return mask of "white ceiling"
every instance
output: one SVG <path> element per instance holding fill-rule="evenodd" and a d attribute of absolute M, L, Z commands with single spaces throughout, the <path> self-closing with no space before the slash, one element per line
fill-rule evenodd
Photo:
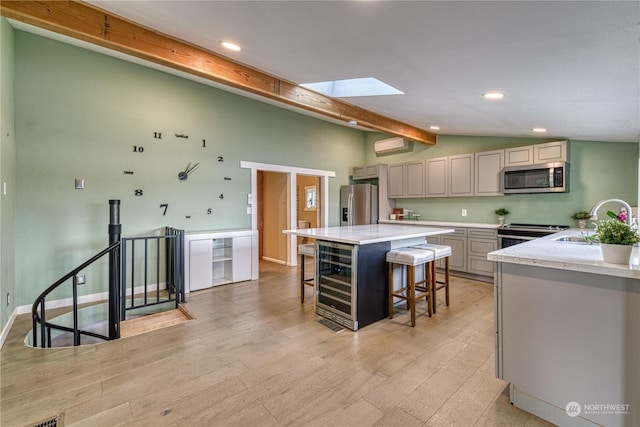
<path fill-rule="evenodd" d="M 89 1 L 94 5 L 138 23 L 229 57 L 235 60 L 292 82 L 299 83 L 372 76 L 397 88 L 406 94 L 377 97 L 349 98 L 345 101 L 427 130 L 432 125 L 440 126 L 442 134 L 505 136 L 540 136 L 531 132 L 532 127 L 548 128 L 547 136 L 577 140 L 640 141 L 640 1 L 468 1 L 371 1 Z M 480 94 L 490 90 L 503 91 L 507 96 L 501 101 L 485 101 Z M 219 45 L 220 40 L 232 40 L 242 45 L 242 52 L 229 52 Z"/>

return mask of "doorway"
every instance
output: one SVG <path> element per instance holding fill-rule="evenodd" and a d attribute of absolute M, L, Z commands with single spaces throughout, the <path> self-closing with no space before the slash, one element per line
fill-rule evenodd
<path fill-rule="evenodd" d="M 320 217 L 322 198 L 320 197 L 322 190 L 320 187 L 320 176 L 297 175 L 296 184 L 296 194 L 297 198 L 296 209 L 297 229 L 308 228 L 317 228 L 320 224 Z M 297 244 L 306 243 L 311 243 L 308 239 L 299 237 L 298 238 Z"/>
<path fill-rule="evenodd" d="M 259 255 L 259 259 L 282 264 L 287 264 L 287 236 L 281 232 L 288 228 L 287 213 L 288 197 L 287 184 L 288 178 L 287 173 L 263 171 L 258 171 L 257 175 L 258 185 L 258 207 L 257 212 Z"/>
<path fill-rule="evenodd" d="M 240 161 L 240 168 L 251 169 L 251 192 L 248 196 L 251 214 L 252 230 L 262 231 L 263 236 L 259 237 L 258 258 L 265 258 L 265 254 L 260 255 L 260 248 L 264 249 L 263 243 L 265 239 L 264 235 L 271 232 L 270 227 L 275 230 L 274 235 L 282 235 L 286 242 L 286 265 L 297 266 L 297 243 L 296 236 L 284 235 L 281 230 L 297 228 L 297 193 L 298 189 L 297 180 L 299 176 L 308 176 L 317 179 L 315 197 L 316 227 L 326 226 L 328 221 L 329 177 L 335 177 L 335 171 L 328 171 L 245 161 Z M 286 203 L 279 204 L 282 218 L 286 217 L 285 226 L 279 225 L 276 220 L 275 224 L 265 220 L 264 209 L 264 177 L 266 172 L 276 172 L 286 176 L 286 185 L 282 179 L 276 179 L 280 184 L 280 191 L 286 191 Z M 307 190 L 304 190 L 306 204 Z M 312 199 L 310 207 L 314 204 Z"/>

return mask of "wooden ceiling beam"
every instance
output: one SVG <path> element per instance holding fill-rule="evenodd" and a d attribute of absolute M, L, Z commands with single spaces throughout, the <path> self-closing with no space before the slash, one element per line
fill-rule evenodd
<path fill-rule="evenodd" d="M 1 0 L 0 11 L 2 16 L 68 36 L 204 78 L 209 80 L 299 108 L 345 122 L 356 120 L 360 126 L 427 144 L 436 145 L 436 135 L 416 127 L 315 92 L 288 81 L 270 75 L 196 46 L 134 23 L 82 2 L 66 1 L 9 1 Z"/>

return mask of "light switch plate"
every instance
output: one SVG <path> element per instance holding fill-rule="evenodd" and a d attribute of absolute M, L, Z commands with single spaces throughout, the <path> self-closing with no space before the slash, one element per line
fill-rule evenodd
<path fill-rule="evenodd" d="M 247 197 L 247 203 L 248 205 L 252 205 L 252 194 L 248 194 Z"/>
<path fill-rule="evenodd" d="M 247 215 L 250 215 L 251 213 L 251 207 L 249 206 L 247 206 L 246 211 Z"/>
<path fill-rule="evenodd" d="M 75 181 L 75 189 L 84 189 L 85 187 L 85 185 L 84 178 L 76 178 Z"/>

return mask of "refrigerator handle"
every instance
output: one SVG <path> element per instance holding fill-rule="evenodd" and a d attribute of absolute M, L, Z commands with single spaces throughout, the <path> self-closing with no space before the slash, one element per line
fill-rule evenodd
<path fill-rule="evenodd" d="M 353 202 L 353 193 L 350 192 L 348 196 L 348 226 L 352 226 L 353 224 L 353 207 L 354 209 Z"/>

